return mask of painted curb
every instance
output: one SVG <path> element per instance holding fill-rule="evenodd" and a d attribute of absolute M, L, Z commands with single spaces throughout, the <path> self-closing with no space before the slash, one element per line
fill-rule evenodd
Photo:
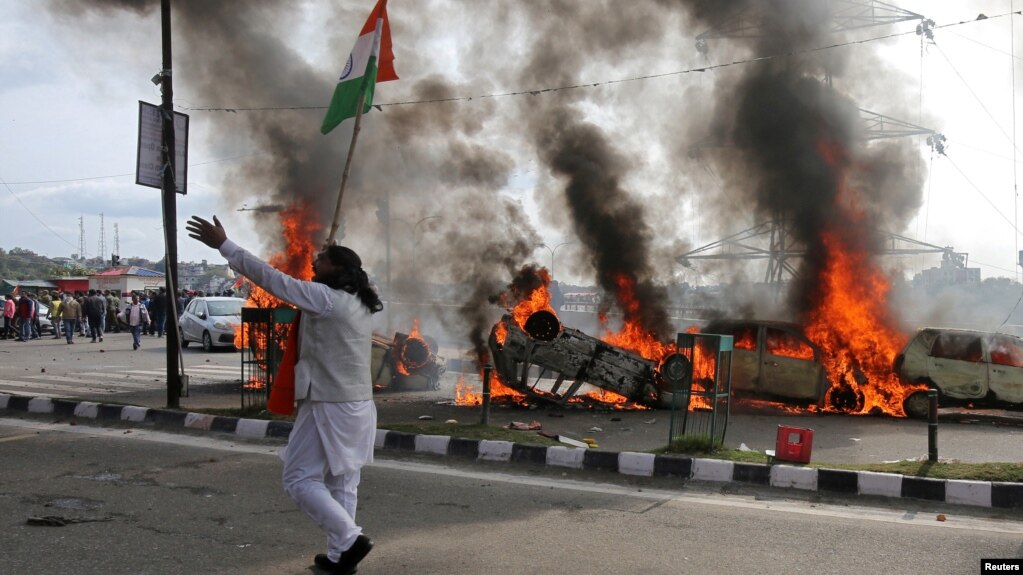
<path fill-rule="evenodd" d="M 477 440 L 437 435 L 419 435 L 377 428 L 374 445 L 376 449 L 401 450 L 491 462 L 508 462 L 608 472 L 634 476 L 673 477 L 683 481 L 728 482 L 836 494 L 875 496 L 1001 509 L 1023 509 L 1023 483 L 952 480 L 943 480 L 864 471 L 852 471 L 806 467 L 787 464 L 760 464 L 633 452 L 613 452 L 561 446 L 543 446 L 505 441 Z M 292 422 L 243 419 L 169 410 L 7 394 L 0 394 L 0 410 L 38 414 L 54 414 L 97 420 L 119 421 L 226 433 L 249 439 L 287 439 L 292 427 Z"/>

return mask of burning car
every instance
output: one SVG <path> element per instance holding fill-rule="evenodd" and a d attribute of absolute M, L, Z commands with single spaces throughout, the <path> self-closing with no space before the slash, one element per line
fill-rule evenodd
<path fill-rule="evenodd" d="M 939 404 L 975 402 L 1023 404 L 1023 339 L 1012 335 L 960 329 L 924 328 L 918 332 L 895 358 L 893 368 L 903 382 L 910 383 L 922 383 L 939 391 Z M 928 405 L 925 391 L 918 391 L 905 399 L 904 408 L 909 417 L 926 417 Z"/>
<path fill-rule="evenodd" d="M 418 391 L 439 389 L 441 376 L 446 372 L 446 360 L 434 352 L 439 348 L 434 338 L 420 334 L 417 321 L 409 335 L 397 331 L 391 340 L 379 335 L 374 334 L 372 344 L 372 361 L 371 365 L 374 386 L 378 389 L 387 389 L 395 391 Z"/>
<path fill-rule="evenodd" d="M 714 320 L 700 331 L 707 333 L 733 336 L 731 384 L 733 395 L 752 397 L 795 403 L 823 406 L 829 385 L 822 360 L 823 351 L 809 340 L 800 326 L 792 323 L 785 322 L 750 320 Z"/>

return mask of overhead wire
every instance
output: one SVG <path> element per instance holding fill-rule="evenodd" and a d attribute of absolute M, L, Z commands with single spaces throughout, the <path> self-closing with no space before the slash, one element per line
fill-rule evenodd
<path fill-rule="evenodd" d="M 1000 211 L 997 207 L 983 192 L 959 167 L 952 159 L 946 156 L 947 160 L 955 169 L 993 209 L 1000 216 L 1015 230 L 1017 235 L 1022 234 L 1015 223 Z"/>
<path fill-rule="evenodd" d="M 372 104 L 379 110 L 385 107 L 465 101 L 480 99 L 523 96 L 594 87 L 677 76 L 693 73 L 701 73 L 731 67 L 807 54 L 900 37 L 919 33 L 914 29 L 907 31 L 894 33 L 810 48 L 802 51 L 773 54 L 655 74 L 553 87 L 533 89 L 525 89 L 472 96 L 461 96 Z M 190 107 L 175 105 L 178 109 L 190 111 L 221 112 L 231 113 L 261 111 L 324 110 L 328 106 L 300 106 L 296 105 L 276 106 L 254 106 Z M 966 20 L 934 26 L 930 30 L 939 30 L 974 23 L 979 20 Z M 1012 12 L 985 17 L 983 21 L 996 19 L 1012 16 Z"/>
<path fill-rule="evenodd" d="M 0 178 L 0 181 L 11 196 L 36 220 L 46 229 L 52 233 L 56 237 L 76 250 L 77 246 L 66 239 L 54 230 L 33 211 L 13 190 L 7 182 Z"/>

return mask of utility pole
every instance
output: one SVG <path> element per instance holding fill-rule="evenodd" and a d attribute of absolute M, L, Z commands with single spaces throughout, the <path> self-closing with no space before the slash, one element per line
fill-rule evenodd
<path fill-rule="evenodd" d="M 161 78 L 162 104 L 163 172 L 162 183 L 163 225 L 166 246 L 165 273 L 167 291 L 166 320 L 166 364 L 167 386 L 167 407 L 174 409 L 179 407 L 182 390 L 182 381 L 179 369 L 179 337 L 176 298 L 177 274 L 176 189 L 175 181 L 176 169 L 175 162 L 176 156 L 173 102 L 170 0 L 161 0 L 162 62 Z"/>

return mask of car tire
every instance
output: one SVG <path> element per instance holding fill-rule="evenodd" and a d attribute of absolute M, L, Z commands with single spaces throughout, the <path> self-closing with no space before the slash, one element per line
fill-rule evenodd
<path fill-rule="evenodd" d="M 213 352 L 213 344 L 212 339 L 208 331 L 204 331 L 202 338 L 202 346 L 204 351 L 209 352 Z"/>
<path fill-rule="evenodd" d="M 927 419 L 929 412 L 929 400 L 927 391 L 917 391 L 906 398 L 903 402 L 903 408 L 907 417 L 914 419 Z"/>
<path fill-rule="evenodd" d="M 185 337 L 182 330 L 179 329 L 179 338 L 180 344 L 182 348 L 186 348 L 189 346 L 190 342 Z"/>

